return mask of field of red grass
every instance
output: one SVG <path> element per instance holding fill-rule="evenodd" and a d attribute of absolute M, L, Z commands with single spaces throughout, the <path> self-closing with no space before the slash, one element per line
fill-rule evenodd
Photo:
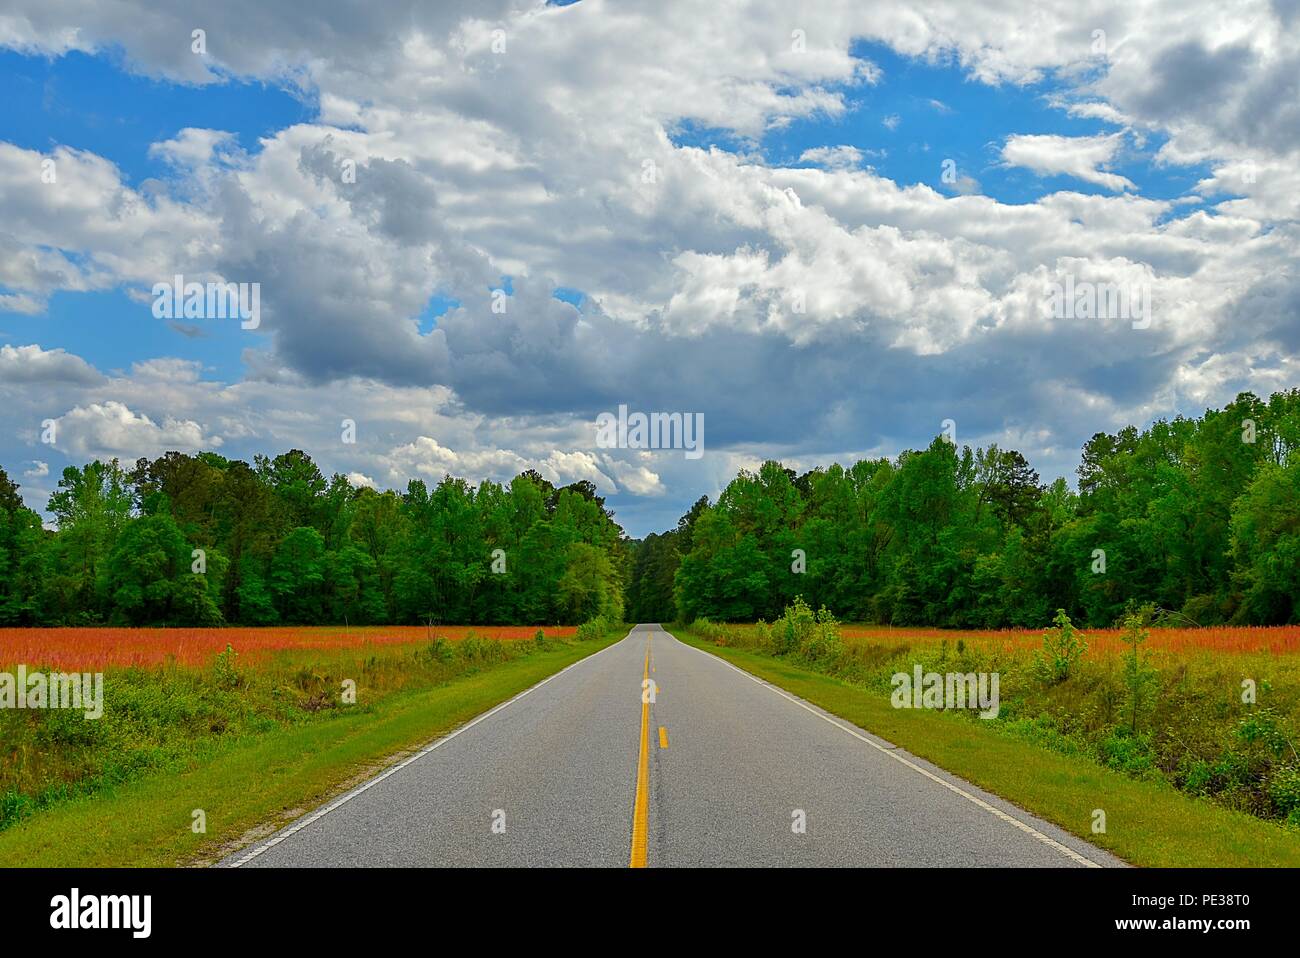
<path fill-rule="evenodd" d="M 533 638 L 537 626 L 434 626 L 371 626 L 365 627 L 293 626 L 260 628 L 173 628 L 161 629 L 107 628 L 0 628 L 0 666 L 23 665 L 60 670 L 96 671 L 108 667 L 163 665 L 173 663 L 184 666 L 205 666 L 230 643 L 243 661 L 253 661 L 267 654 L 284 650 L 329 649 L 426 643 L 430 634 L 457 642 L 472 632 L 484 640 L 517 641 Z M 543 631 L 552 639 L 576 635 L 576 626 L 546 626 Z"/>
<path fill-rule="evenodd" d="M 1191 652 L 1291 655 L 1300 654 L 1300 626 L 1255 627 L 1251 626 L 1214 626 L 1199 628 L 1152 628 L 1145 648 L 1181 654 Z M 886 646 L 938 644 L 946 639 L 952 645 L 959 639 L 968 644 L 1010 652 L 1042 646 L 1042 630 L 948 630 L 929 628 L 891 628 L 887 626 L 861 626 L 847 625 L 841 628 L 843 637 L 850 641 L 875 643 Z M 1083 633 L 1088 644 L 1090 657 L 1110 655 L 1126 650 L 1121 631 L 1116 629 L 1084 629 Z"/>

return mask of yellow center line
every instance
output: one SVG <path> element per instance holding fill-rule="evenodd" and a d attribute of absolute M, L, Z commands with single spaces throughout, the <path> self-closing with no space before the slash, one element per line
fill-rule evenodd
<path fill-rule="evenodd" d="M 648 834 L 649 714 L 650 636 L 648 636 L 645 663 L 643 672 L 641 724 L 638 769 L 635 795 L 630 859 L 629 868 L 644 868 L 647 864 Z"/>
<path fill-rule="evenodd" d="M 660 726 L 659 729 L 659 734 L 660 748 L 665 749 L 669 747 L 667 732 L 666 727 Z"/>

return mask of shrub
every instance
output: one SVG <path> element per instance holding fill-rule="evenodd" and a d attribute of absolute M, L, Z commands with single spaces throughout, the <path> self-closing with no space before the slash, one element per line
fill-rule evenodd
<path fill-rule="evenodd" d="M 230 643 L 227 643 L 226 649 L 215 657 L 213 667 L 215 684 L 220 688 L 227 689 L 232 689 L 240 686 L 241 680 L 236 668 L 236 661 L 238 654 Z"/>
<path fill-rule="evenodd" d="M 434 638 L 425 649 L 426 653 L 431 660 L 444 664 L 450 664 L 454 657 L 454 651 L 450 642 L 440 636 Z"/>
<path fill-rule="evenodd" d="M 1284 765 L 1274 769 L 1269 779 L 1267 788 L 1270 799 L 1287 820 L 1288 824 L 1300 825 L 1300 768 L 1294 765 Z"/>
<path fill-rule="evenodd" d="M 480 638 L 475 632 L 471 631 L 456 646 L 462 660 L 468 663 L 497 663 L 503 661 L 509 657 L 509 653 L 502 642 L 496 640 Z"/>
<path fill-rule="evenodd" d="M 694 631 L 704 639 L 720 646 L 732 645 L 733 631 L 723 624 L 713 622 L 706 618 L 698 618 L 693 624 Z M 760 621 L 759 627 L 760 631 L 766 625 Z"/>
<path fill-rule="evenodd" d="M 1149 637 L 1148 625 L 1154 612 L 1153 606 L 1148 604 L 1125 613 L 1122 622 L 1124 633 L 1123 640 L 1129 647 L 1123 658 L 1123 672 L 1124 684 L 1128 692 L 1129 732 L 1136 735 L 1139 716 L 1146 704 L 1158 673 L 1149 665 L 1148 656 L 1140 649 Z"/>
<path fill-rule="evenodd" d="M 593 641 L 601 638 L 615 626 L 603 616 L 597 616 L 579 625 L 576 638 L 580 641 Z"/>
<path fill-rule="evenodd" d="M 844 650 L 838 622 L 830 611 L 823 606 L 816 614 L 801 596 L 796 596 L 794 602 L 786 607 L 781 618 L 769 625 L 761 620 L 757 628 L 758 639 L 764 651 L 777 655 L 791 655 L 813 664 L 830 664 L 841 658 Z"/>
<path fill-rule="evenodd" d="M 1064 609 L 1059 609 L 1054 619 L 1055 628 L 1046 630 L 1043 634 L 1043 648 L 1037 661 L 1037 671 L 1041 678 L 1049 684 L 1055 684 L 1067 680 L 1087 649 L 1087 644 L 1082 635 L 1074 626 Z"/>
<path fill-rule="evenodd" d="M 1100 760 L 1106 765 L 1131 775 L 1142 776 L 1153 768 L 1149 740 L 1144 737 L 1128 735 L 1124 729 L 1117 729 L 1100 741 L 1098 748 Z"/>

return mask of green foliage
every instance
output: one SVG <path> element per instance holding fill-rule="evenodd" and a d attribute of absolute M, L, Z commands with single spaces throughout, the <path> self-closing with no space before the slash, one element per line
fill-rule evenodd
<path fill-rule="evenodd" d="M 1099 756 L 1103 763 L 1118 770 L 1140 777 L 1152 771 L 1154 766 L 1149 739 L 1130 734 L 1128 729 L 1119 728 L 1114 730 L 1100 741 L 1098 748 Z"/>
<path fill-rule="evenodd" d="M 1058 683 L 1068 680 L 1072 671 L 1087 650 L 1087 644 L 1083 636 L 1074 627 L 1066 611 L 1059 608 L 1053 621 L 1056 628 L 1046 630 L 1043 635 L 1043 646 L 1037 662 L 1039 673 L 1047 683 Z"/>
<path fill-rule="evenodd" d="M 455 653 L 451 643 L 443 637 L 435 637 L 426 648 L 426 654 L 431 660 L 445 664 L 450 664 L 454 659 Z"/>
<path fill-rule="evenodd" d="M 1275 768 L 1268 782 L 1268 792 L 1272 801 L 1285 816 L 1289 824 L 1300 826 L 1300 768 L 1295 765 L 1286 765 Z"/>
<path fill-rule="evenodd" d="M 1122 620 L 1123 640 L 1129 649 L 1123 654 L 1123 679 L 1128 696 L 1129 734 L 1136 736 L 1139 717 L 1149 703 L 1158 674 L 1149 662 L 1149 656 L 1142 647 L 1149 638 L 1148 625 L 1154 613 L 1153 607 L 1148 605 L 1128 611 Z"/>
<path fill-rule="evenodd" d="M 178 626 L 448 622 L 473 624 L 574 623 L 596 616 L 622 622 L 632 550 L 589 481 L 557 489 L 531 470 L 505 486 L 485 481 L 477 487 L 449 476 L 431 489 L 415 480 L 403 495 L 355 487 L 341 474 L 326 479 L 305 452 L 293 450 L 273 458 L 258 456 L 251 465 L 208 453 L 193 456 L 172 452 L 126 470 L 115 460 L 66 469 L 49 503 L 59 531 L 44 531 L 39 515 L 24 506 L 16 484 L 0 469 L 0 625 L 83 625 Z M 660 609 L 676 568 L 675 557 L 660 573 Z"/>
<path fill-rule="evenodd" d="M 843 645 L 838 622 L 830 611 L 823 607 L 814 613 L 802 596 L 796 596 L 793 602 L 785 608 L 780 619 L 769 625 L 760 621 L 757 628 L 763 650 L 773 655 L 788 655 L 809 663 L 834 663 L 843 653 Z"/>
<path fill-rule="evenodd" d="M 621 630 L 621 623 L 597 616 L 579 625 L 576 636 L 578 641 L 594 641 L 605 637 L 614 632 Z"/>
<path fill-rule="evenodd" d="M 1184 622 L 1300 623 L 1300 388 L 1262 400 L 1248 393 L 1198 419 L 1158 421 L 1142 432 L 1132 427 L 1094 435 L 1082 449 L 1077 494 L 1062 479 L 1046 486 L 1016 450 L 957 448 L 942 438 L 896 457 L 821 468 L 799 475 L 774 461 L 739 473 L 712 504 L 698 503 L 676 529 L 637 546 L 634 615 L 663 620 L 663 582 L 675 561 L 674 596 L 680 622 L 773 620 L 800 594 L 815 608 L 824 605 L 845 620 L 965 628 L 1037 627 L 1058 608 L 1083 626 L 1109 626 L 1134 602 L 1182 612 Z M 802 573 L 793 567 L 796 548 L 807 558 Z M 1094 571 L 1096 549 L 1105 554 L 1105 571 Z"/>
<path fill-rule="evenodd" d="M 218 688 L 229 689 L 239 687 L 241 680 L 236 665 L 238 654 L 230 643 L 227 643 L 226 649 L 214 657 L 213 670 L 213 681 Z"/>
<path fill-rule="evenodd" d="M 1237 736 L 1245 743 L 1261 745 L 1276 757 L 1288 757 L 1293 760 L 1300 761 L 1290 737 L 1287 732 L 1284 721 L 1272 707 L 1264 707 L 1252 711 L 1239 721 L 1236 731 Z"/>

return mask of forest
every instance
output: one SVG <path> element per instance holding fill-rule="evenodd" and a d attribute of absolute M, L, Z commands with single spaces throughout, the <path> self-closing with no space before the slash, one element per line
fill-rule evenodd
<path fill-rule="evenodd" d="M 446 478 L 433 487 L 412 479 L 403 493 L 353 486 L 344 475 L 325 476 L 299 449 L 247 463 L 211 453 L 166 455 L 125 467 L 114 460 L 65 469 L 48 504 L 53 528 L 24 503 L 17 485 L 0 469 L 0 625 L 543 624 L 588 621 L 754 620 L 775 618 L 797 595 L 847 621 L 966 628 L 1041 627 L 1063 608 L 1077 622 L 1109 626 L 1134 602 L 1151 603 L 1184 625 L 1300 623 L 1300 388 L 1264 400 L 1245 392 L 1222 410 L 1094 435 L 1083 447 L 1075 488 L 1061 479 L 1045 484 L 1019 451 L 955 445 L 939 436 L 926 449 L 798 473 L 775 461 L 737 475 L 713 502 L 701 497 L 672 530 L 631 541 L 588 481 L 557 488 L 532 469 L 503 484 Z"/>
<path fill-rule="evenodd" d="M 354 486 L 341 474 L 327 480 L 309 456 L 296 449 L 272 458 L 257 456 L 252 465 L 207 452 L 193 456 L 175 452 L 125 468 L 115 460 L 66 468 L 48 505 L 58 531 L 44 530 L 39 514 L 24 506 L 16 485 L 0 470 L 0 624 L 178 626 L 306 624 L 469 624 L 582 622 L 597 617 L 622 622 L 627 541 L 588 481 L 558 489 L 532 470 L 504 485 L 485 481 L 477 487 L 449 476 L 432 489 L 413 479 L 403 494 Z"/>
<path fill-rule="evenodd" d="M 1222 410 L 1094 435 L 1083 447 L 1075 489 L 1061 479 L 1045 485 L 1021 453 L 992 446 L 974 450 L 937 438 L 924 450 L 797 473 L 773 461 L 737 476 L 712 504 L 700 499 L 674 530 L 641 541 L 633 563 L 626 605 L 633 620 L 772 621 L 796 595 L 846 621 L 967 628 L 1043 627 L 1063 608 L 1077 622 L 1109 627 L 1131 603 L 1151 603 L 1178 625 L 1300 623 L 1300 389 L 1263 399 L 1244 392 Z"/>

